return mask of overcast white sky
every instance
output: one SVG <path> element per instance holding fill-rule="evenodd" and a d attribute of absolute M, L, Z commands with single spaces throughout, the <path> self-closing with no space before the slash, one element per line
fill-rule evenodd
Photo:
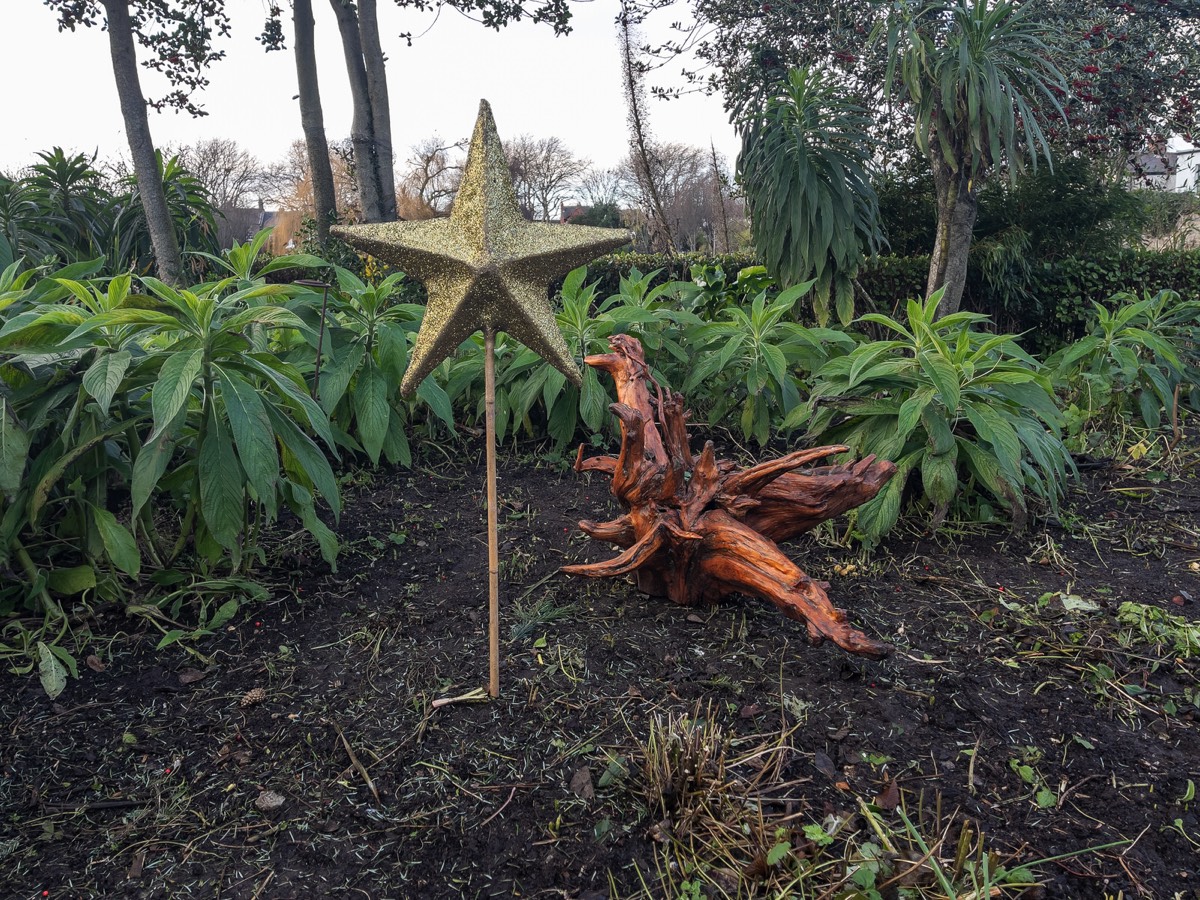
<path fill-rule="evenodd" d="M 557 39 L 549 27 L 520 22 L 496 34 L 450 10 L 411 49 L 395 36 L 404 31 L 420 32 L 431 17 L 398 10 L 389 0 L 379 0 L 380 23 L 388 65 L 394 144 L 401 161 L 410 145 L 433 132 L 451 140 L 470 135 L 480 97 L 490 100 L 502 138 L 528 133 L 538 137 L 558 135 L 578 154 L 606 167 L 615 164 L 627 151 L 627 133 L 615 28 L 616 0 L 573 3 L 573 33 Z M 0 54 L 0 83 L 5 84 L 5 126 L 0 132 L 0 171 L 12 171 L 35 161 L 35 153 L 55 146 L 113 157 L 127 151 L 108 51 L 107 34 L 96 28 L 58 34 L 54 14 L 37 0 L 3 0 L 4 53 Z M 266 162 L 282 157 L 290 143 L 301 135 L 292 52 L 265 53 L 255 39 L 266 16 L 267 0 L 230 0 L 233 37 L 220 42 L 228 56 L 211 70 L 211 85 L 200 97 L 209 115 L 199 119 L 171 112 L 149 114 L 156 144 L 183 144 L 209 137 L 233 138 Z M 672 102 L 650 100 L 651 124 L 657 139 L 708 146 L 710 139 L 732 163 L 738 144 L 718 99 L 692 95 Z M 315 0 L 318 62 L 327 133 L 331 140 L 348 136 L 350 124 L 349 92 L 336 25 L 327 1 Z M 162 78 L 142 68 L 143 92 L 162 93 Z M 284 27 L 291 45 L 290 18 Z"/>

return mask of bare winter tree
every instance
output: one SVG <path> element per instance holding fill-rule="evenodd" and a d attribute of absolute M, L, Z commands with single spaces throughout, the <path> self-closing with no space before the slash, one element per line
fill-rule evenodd
<path fill-rule="evenodd" d="M 258 159 L 232 139 L 210 138 L 180 148 L 177 155 L 186 168 L 208 189 L 214 206 L 219 209 L 251 206 L 257 203 L 262 195 L 265 184 L 264 168 Z"/>
<path fill-rule="evenodd" d="M 593 206 L 604 204 L 619 206 L 631 193 L 625 181 L 624 168 L 620 166 L 606 169 L 590 168 L 580 176 L 578 185 L 580 198 L 585 204 Z"/>
<path fill-rule="evenodd" d="M 282 209 L 314 217 L 316 209 L 312 171 L 307 140 L 297 140 L 292 143 L 285 158 L 267 168 L 264 178 L 264 196 Z M 356 214 L 358 199 L 353 174 L 346 159 L 345 144 L 332 146 L 327 145 L 324 160 L 329 172 L 331 195 L 337 208 L 344 210 L 350 218 Z"/>
<path fill-rule="evenodd" d="M 574 195 L 580 178 L 588 169 L 590 162 L 575 155 L 559 137 L 535 138 L 525 133 L 505 143 L 505 149 L 519 202 L 528 217 L 550 222 L 555 217 L 562 203 Z"/>
<path fill-rule="evenodd" d="M 413 145 L 405 164 L 404 174 L 399 185 L 397 203 L 401 217 L 408 220 L 427 219 L 448 214 L 461 177 L 467 143 L 466 139 L 448 143 L 436 135 L 432 135 Z"/>
<path fill-rule="evenodd" d="M 656 184 L 667 231 L 673 247 L 683 251 L 727 249 L 732 245 L 730 231 L 740 232 L 737 223 L 741 210 L 723 185 L 728 184 L 723 161 L 714 151 L 677 143 L 660 143 L 655 148 Z M 638 158 L 632 153 L 621 166 L 622 182 L 626 186 L 628 200 L 640 206 L 648 218 L 651 212 L 647 206 L 646 190 L 638 176 Z"/>

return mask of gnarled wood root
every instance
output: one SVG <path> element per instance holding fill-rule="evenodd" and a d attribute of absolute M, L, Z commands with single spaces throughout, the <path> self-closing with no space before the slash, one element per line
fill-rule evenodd
<path fill-rule="evenodd" d="M 619 456 L 584 459 L 581 446 L 575 465 L 576 471 L 598 471 L 612 476 L 612 489 L 626 513 L 609 522 L 581 521 L 580 528 L 589 536 L 624 548 L 617 557 L 601 563 L 565 566 L 563 572 L 592 578 L 635 573 L 639 589 L 686 606 L 738 592 L 763 597 L 778 606 L 788 617 L 805 622 L 810 640 L 815 644 L 827 638 L 850 652 L 872 657 L 887 655 L 888 646 L 849 626 L 845 612 L 832 606 L 823 583 L 815 582 L 780 551 L 775 541 L 788 539 L 874 497 L 895 471 L 893 463 L 869 457 L 851 464 L 810 467 L 812 463 L 847 450 L 843 445 L 802 450 L 743 470 L 730 462 L 717 460 L 711 442 L 694 458 L 688 445 L 682 395 L 662 392 L 650 377 L 640 343 L 625 334 L 610 338 L 611 353 L 586 357 L 586 362 L 613 375 L 619 401 L 610 407 L 621 423 L 622 441 Z"/>

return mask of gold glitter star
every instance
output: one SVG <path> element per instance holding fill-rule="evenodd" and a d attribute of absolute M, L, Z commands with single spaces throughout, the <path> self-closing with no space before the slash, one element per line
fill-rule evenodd
<path fill-rule="evenodd" d="M 423 379 L 477 330 L 505 331 L 548 361 L 578 386 L 582 377 L 560 332 L 547 296 L 547 286 L 554 280 L 603 253 L 629 243 L 630 235 L 626 230 L 530 222 L 522 217 L 489 103 L 482 100 L 462 180 L 449 219 L 364 225 L 331 229 L 336 236 L 425 283 L 428 303 L 400 393 L 409 398 Z"/>

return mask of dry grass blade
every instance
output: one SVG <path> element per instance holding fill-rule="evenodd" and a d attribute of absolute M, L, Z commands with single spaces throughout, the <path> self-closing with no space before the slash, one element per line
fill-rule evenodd
<path fill-rule="evenodd" d="M 354 751 L 340 726 L 334 720 L 327 720 L 329 725 L 334 729 L 347 753 L 353 767 L 359 774 L 377 802 L 379 802 L 379 793 L 367 770 Z"/>

